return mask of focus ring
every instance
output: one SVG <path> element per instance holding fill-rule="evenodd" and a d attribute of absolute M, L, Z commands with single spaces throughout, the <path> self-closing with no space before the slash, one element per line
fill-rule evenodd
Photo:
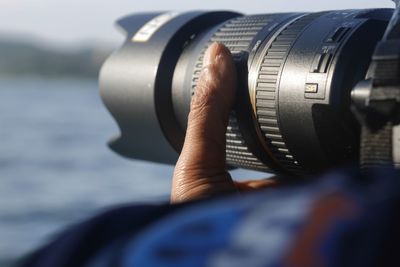
<path fill-rule="evenodd" d="M 196 63 L 192 83 L 192 94 L 193 96 L 203 65 L 203 59 L 206 49 L 214 42 L 218 42 L 224 44 L 231 52 L 235 57 L 235 54 L 245 51 L 249 52 L 249 48 L 255 36 L 265 27 L 274 21 L 275 16 L 256 15 L 254 16 L 240 17 L 232 19 L 223 25 L 216 31 L 202 51 L 202 52 Z M 267 171 L 271 170 L 253 154 L 249 149 L 240 131 L 235 113 L 231 112 L 226 135 L 226 159 L 228 164 L 239 167 L 256 169 L 262 171 Z"/>
<path fill-rule="evenodd" d="M 255 106 L 257 119 L 271 153 L 281 166 L 293 173 L 301 173 L 302 169 L 292 155 L 286 145 L 280 131 L 277 112 L 279 85 L 279 78 L 288 55 L 294 43 L 310 22 L 321 15 L 321 13 L 314 13 L 299 18 L 290 24 L 277 35 L 270 44 L 265 55 L 260 64 L 256 83 Z"/>

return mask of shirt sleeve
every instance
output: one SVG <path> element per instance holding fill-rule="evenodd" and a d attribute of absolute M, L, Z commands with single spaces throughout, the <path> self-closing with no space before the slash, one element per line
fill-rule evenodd
<path fill-rule="evenodd" d="M 55 241 L 37 253 L 25 266 L 57 266 L 114 267 L 189 266 L 193 267 L 282 266 L 398 266 L 397 245 L 400 235 L 399 227 L 400 219 L 400 176 L 397 171 L 380 169 L 362 173 L 350 170 L 335 172 L 306 183 L 259 191 L 238 196 L 228 196 L 180 205 L 138 206 L 127 207 L 104 214 L 68 230 Z"/>

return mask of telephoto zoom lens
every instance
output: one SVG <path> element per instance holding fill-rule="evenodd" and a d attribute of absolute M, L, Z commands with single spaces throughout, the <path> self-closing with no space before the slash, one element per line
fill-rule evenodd
<path fill-rule="evenodd" d="M 314 174 L 340 165 L 357 164 L 360 134 L 359 127 L 351 112 L 350 93 L 355 84 L 366 77 L 374 47 L 381 38 L 393 12 L 390 8 L 361 10 L 327 11 L 316 13 L 287 13 L 252 15 L 248 16 L 233 12 L 176 12 L 135 14 L 119 20 L 118 24 L 126 33 L 126 41 L 105 61 L 100 74 L 100 90 L 103 101 L 120 127 L 120 134 L 110 141 L 110 147 L 123 156 L 144 160 L 174 164 L 183 145 L 191 98 L 194 94 L 201 70 L 203 57 L 207 47 L 214 42 L 222 43 L 229 48 L 235 60 L 239 83 L 235 107 L 231 113 L 226 135 L 226 159 L 229 166 L 300 176 Z"/>

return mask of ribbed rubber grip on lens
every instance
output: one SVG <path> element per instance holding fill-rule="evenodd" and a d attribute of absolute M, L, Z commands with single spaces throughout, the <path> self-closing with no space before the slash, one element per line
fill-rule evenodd
<path fill-rule="evenodd" d="M 383 128 L 377 131 L 371 131 L 368 127 L 364 126 L 362 127 L 361 144 L 361 150 L 360 161 L 362 168 L 389 167 L 393 167 L 392 136 L 392 129 L 393 125 L 391 123 L 387 123 Z"/>
<path fill-rule="evenodd" d="M 259 124 L 268 146 L 272 154 L 282 167 L 295 173 L 302 173 L 301 167 L 290 152 L 285 143 L 280 130 L 277 112 L 278 101 L 279 83 L 281 72 L 291 48 L 298 37 L 311 21 L 322 14 L 317 13 L 304 16 L 296 20 L 289 25 L 281 32 L 275 38 L 270 45 L 263 59 L 259 69 L 256 85 L 256 97 L 255 101 L 256 107 L 256 113 Z"/>
<path fill-rule="evenodd" d="M 249 47 L 257 33 L 265 27 L 274 21 L 275 16 L 269 15 L 256 15 L 254 16 L 239 17 L 230 20 L 217 30 L 204 48 L 196 64 L 192 82 L 192 94 L 194 93 L 203 65 L 202 63 L 205 51 L 213 42 L 218 42 L 223 44 L 230 50 L 233 55 L 243 51 L 249 51 Z M 227 128 L 226 139 L 226 158 L 229 165 L 246 168 L 256 169 L 262 171 L 267 171 L 271 170 L 255 156 L 249 149 L 240 131 L 235 113 L 233 111 L 230 117 L 229 124 Z"/>

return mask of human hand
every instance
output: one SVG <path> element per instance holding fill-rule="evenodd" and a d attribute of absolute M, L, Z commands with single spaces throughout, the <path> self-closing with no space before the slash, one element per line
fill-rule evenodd
<path fill-rule="evenodd" d="M 226 167 L 225 150 L 226 139 L 225 135 L 230 113 L 235 100 L 237 78 L 233 59 L 229 50 L 222 44 L 214 43 L 207 49 L 203 63 L 203 69 L 199 79 L 195 94 L 192 99 L 190 112 L 188 118 L 188 126 L 183 147 L 174 171 L 171 194 L 171 204 L 223 194 L 257 189 L 277 184 L 275 179 L 240 182 L 234 182 L 228 172 Z"/>

